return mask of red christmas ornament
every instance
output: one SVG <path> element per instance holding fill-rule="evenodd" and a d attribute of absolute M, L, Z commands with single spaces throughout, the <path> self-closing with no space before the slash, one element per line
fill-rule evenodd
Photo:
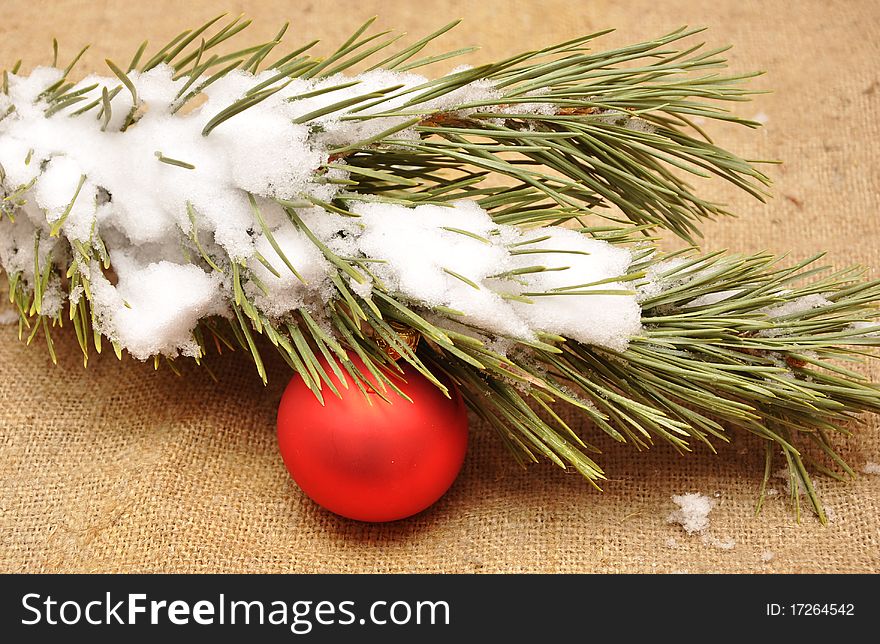
<path fill-rule="evenodd" d="M 278 437 L 280 450 L 287 469 L 301 489 L 318 504 L 337 514 L 360 521 L 383 522 L 406 518 L 428 508 L 445 493 L 458 475 L 466 452 L 468 437 L 467 413 L 460 394 L 451 382 L 445 381 L 452 399 L 409 365 L 403 365 L 405 381 L 395 382 L 411 399 L 411 403 L 390 389 L 384 394 L 392 403 L 387 402 L 374 392 L 364 396 L 347 375 L 349 389 L 342 388 L 328 365 L 323 366 L 342 396 L 337 397 L 325 387 L 323 407 L 298 376 L 291 381 L 283 395 L 278 412 Z M 359 359 L 352 354 L 351 358 L 364 374 L 369 374 Z"/>

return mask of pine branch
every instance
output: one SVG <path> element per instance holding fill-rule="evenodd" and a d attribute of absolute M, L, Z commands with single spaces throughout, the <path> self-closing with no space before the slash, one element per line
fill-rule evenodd
<path fill-rule="evenodd" d="M 655 40 L 601 53 L 587 49 L 605 31 L 432 79 L 397 74 L 379 88 L 364 82 L 365 76 L 343 76 L 356 66 L 407 73 L 470 51 L 463 50 L 418 57 L 454 23 L 398 50 L 389 32 L 370 33 L 371 19 L 325 58 L 311 55 L 315 40 L 268 63 L 287 27 L 271 41 L 223 53 L 250 21 L 218 19 L 184 32 L 149 57 L 144 42 L 126 67 L 107 60 L 113 78 L 84 85 L 67 80 L 82 51 L 26 106 L 12 103 L 10 90 L 19 80 L 19 64 L 3 77 L 0 130 L 36 104 L 46 120 L 93 124 L 101 133 L 127 135 L 160 110 L 146 105 L 140 75 L 166 73 L 177 84 L 166 117 L 182 122 L 203 96 L 232 78 L 246 78 L 246 88 L 200 123 L 198 138 L 212 141 L 264 106 L 312 105 L 289 118 L 321 155 L 307 186 L 290 196 L 236 187 L 246 207 L 248 239 L 264 239 L 269 247 L 245 257 L 223 245 L 216 221 L 189 197 L 175 210 L 181 260 L 229 289 L 226 315 L 200 315 L 188 352 L 199 364 L 205 353 L 238 347 L 251 355 L 260 378 L 267 380 L 258 337 L 263 336 L 317 396 L 342 395 L 330 374 L 351 376 L 356 388 L 400 393 L 392 376 L 406 362 L 442 389 L 441 372 L 458 385 L 472 410 L 490 424 L 522 464 L 544 457 L 598 485 L 605 476 L 586 437 L 565 423 L 562 408 L 572 407 L 613 439 L 643 447 L 664 439 L 682 451 L 727 440 L 731 428 L 742 428 L 765 440 L 768 452 L 764 486 L 773 454 L 781 452 L 793 475 L 807 490 L 814 510 L 825 519 L 806 470 L 851 472 L 832 444 L 858 413 L 880 411 L 878 387 L 842 363 L 859 359 L 880 341 L 876 310 L 880 282 L 862 281 L 859 270 L 822 271 L 815 258 L 787 267 L 771 255 L 659 254 L 650 235 L 661 226 L 690 241 L 703 219 L 727 214 L 723 207 L 698 197 L 685 178 L 717 176 L 761 199 L 769 179 L 750 163 L 714 144 L 696 122 L 717 120 L 758 127 L 722 107 L 756 93 L 741 83 L 754 75 L 722 76 L 724 50 L 686 44 L 699 30 L 681 29 Z M 545 329 L 517 335 L 486 328 L 454 306 L 419 299 L 382 279 L 382 266 L 397 259 L 341 250 L 334 237 L 354 236 L 365 207 L 377 204 L 409 208 L 432 205 L 456 207 L 463 200 L 477 205 L 494 223 L 488 232 L 449 224 L 442 231 L 521 260 L 481 279 L 451 262 L 441 272 L 459 286 L 505 302 L 538 307 L 540 301 L 601 297 L 639 298 L 643 330 L 619 349 Z M 102 350 L 107 323 L 95 291 L 111 289 L 119 231 L 104 234 L 96 215 L 87 236 L 66 234 L 75 209 L 82 209 L 90 177 L 83 173 L 68 205 L 31 230 L 26 209 L 40 210 L 32 194 L 49 159 L 30 149 L 23 165 L 40 169 L 31 181 L 13 182 L 1 165 L 0 249 L 21 336 L 31 342 L 42 333 L 54 361 L 53 328 L 71 323 L 85 359 Z M 543 289 L 529 279 L 568 269 L 549 260 L 586 252 L 552 245 L 560 225 L 632 253 L 627 272 Z M 282 231 L 300 236 L 328 266 L 323 300 L 306 299 L 281 315 L 268 311 L 273 292 L 263 281 L 291 274 L 304 286 L 303 257 L 289 255 L 279 240 Z M 182 181 L 200 176 L 204 165 L 165 146 L 149 154 Z M 95 211 L 119 198 L 100 186 L 91 186 Z M 176 370 L 177 348 L 153 356 Z M 829 465 L 809 460 L 803 447 L 817 447 Z M 116 356 L 131 348 L 109 333 Z M 330 236 L 314 212 L 339 228 Z M 336 142 L 333 127 L 351 135 Z M 348 356 L 361 357 L 364 374 Z"/>

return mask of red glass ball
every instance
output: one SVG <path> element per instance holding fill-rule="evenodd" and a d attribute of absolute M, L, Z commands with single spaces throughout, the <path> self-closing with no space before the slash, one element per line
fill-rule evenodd
<path fill-rule="evenodd" d="M 346 373 L 349 389 L 344 389 L 329 366 L 325 364 L 325 370 L 341 394 L 338 398 L 325 384 L 322 390 L 324 406 L 296 375 L 283 393 L 278 414 L 278 442 L 285 465 L 300 488 L 318 504 L 339 515 L 360 521 L 383 522 L 406 518 L 428 508 L 448 490 L 461 469 L 468 443 L 468 420 L 465 406 L 454 384 L 444 379 L 451 398 L 447 398 L 442 391 L 409 365 L 404 365 L 403 379 L 394 383 L 411 398 L 411 403 L 391 389 L 384 393 L 391 404 L 372 391 L 365 396 Z M 359 359 L 352 354 L 351 359 L 369 379 L 368 372 Z"/>

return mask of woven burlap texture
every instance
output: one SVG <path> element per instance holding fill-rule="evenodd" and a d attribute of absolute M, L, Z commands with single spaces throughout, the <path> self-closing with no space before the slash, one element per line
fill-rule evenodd
<path fill-rule="evenodd" d="M 548 464 L 521 471 L 487 428 L 474 420 L 469 455 L 459 480 L 437 505 L 415 518 L 390 525 L 367 525 L 340 519 L 317 508 L 291 483 L 278 454 L 274 433 L 275 410 L 288 375 L 281 364 L 270 363 L 270 384 L 265 389 L 241 353 L 209 360 L 220 382 L 192 367 L 180 379 L 168 371 L 105 354 L 84 370 L 73 339 L 56 334 L 60 363 L 53 369 L 43 346 L 25 347 L 7 325 L 0 334 L 0 571 L 50 572 L 876 572 L 880 566 L 880 477 L 865 475 L 850 484 L 823 479 L 819 487 L 834 520 L 824 528 L 808 513 L 798 525 L 784 499 L 783 481 L 759 517 L 753 513 L 763 458 L 759 445 L 739 434 L 715 456 L 703 447 L 684 457 L 664 445 L 643 453 L 596 438 L 605 453 L 600 460 L 610 477 L 601 493 Z M 25 68 L 50 59 L 52 35 L 59 37 L 65 58 L 86 41 L 94 45 L 84 67 L 99 70 L 105 56 L 125 61 L 143 37 L 155 44 L 225 9 L 255 17 L 251 38 L 268 40 L 283 21 L 291 19 L 293 38 L 339 42 L 364 18 L 379 13 L 380 23 L 419 35 L 460 16 L 466 20 L 444 40 L 448 48 L 481 43 L 469 62 L 484 61 L 613 26 L 620 30 L 602 39 L 609 46 L 656 36 L 684 24 L 709 26 L 708 42 L 736 44 L 730 58 L 735 71 L 768 70 L 755 84 L 775 91 L 736 107 L 740 115 L 767 120 L 765 129 L 712 128 L 724 145 L 752 158 L 786 160 L 772 169 L 775 198 L 765 206 L 714 182 L 703 187 L 709 196 L 726 200 L 741 218 L 706 225 L 705 249 L 790 251 L 796 259 L 827 249 L 830 263 L 880 266 L 878 235 L 880 79 L 880 5 L 872 1 L 676 1 L 410 2 L 396 0 L 348 2 L 170 2 L 12 0 L 5 3 L 0 28 L 0 59 L 6 64 L 23 57 Z M 716 496 L 710 535 L 737 542 L 727 551 L 667 523 L 672 495 L 692 491 Z M 857 469 L 880 458 L 879 422 L 868 418 L 844 450 Z M 598 433 L 577 419 L 574 423 L 593 439 Z"/>

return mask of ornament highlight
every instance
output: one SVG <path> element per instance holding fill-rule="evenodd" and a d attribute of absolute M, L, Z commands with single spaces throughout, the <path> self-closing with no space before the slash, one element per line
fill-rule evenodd
<path fill-rule="evenodd" d="M 405 374 L 394 382 L 413 402 L 390 390 L 384 393 L 390 403 L 370 388 L 365 396 L 347 375 L 347 389 L 325 363 L 325 370 L 340 392 L 341 398 L 326 390 L 323 406 L 298 376 L 292 380 L 283 394 L 278 413 L 278 441 L 283 460 L 293 479 L 306 494 L 325 509 L 351 519 L 372 522 L 394 521 L 414 515 L 432 505 L 448 490 L 461 469 L 468 443 L 468 421 L 465 405 L 454 384 L 444 379 L 450 398 L 409 365 L 402 364 Z M 360 359 L 352 354 L 351 359 L 363 374 L 369 373 Z"/>

